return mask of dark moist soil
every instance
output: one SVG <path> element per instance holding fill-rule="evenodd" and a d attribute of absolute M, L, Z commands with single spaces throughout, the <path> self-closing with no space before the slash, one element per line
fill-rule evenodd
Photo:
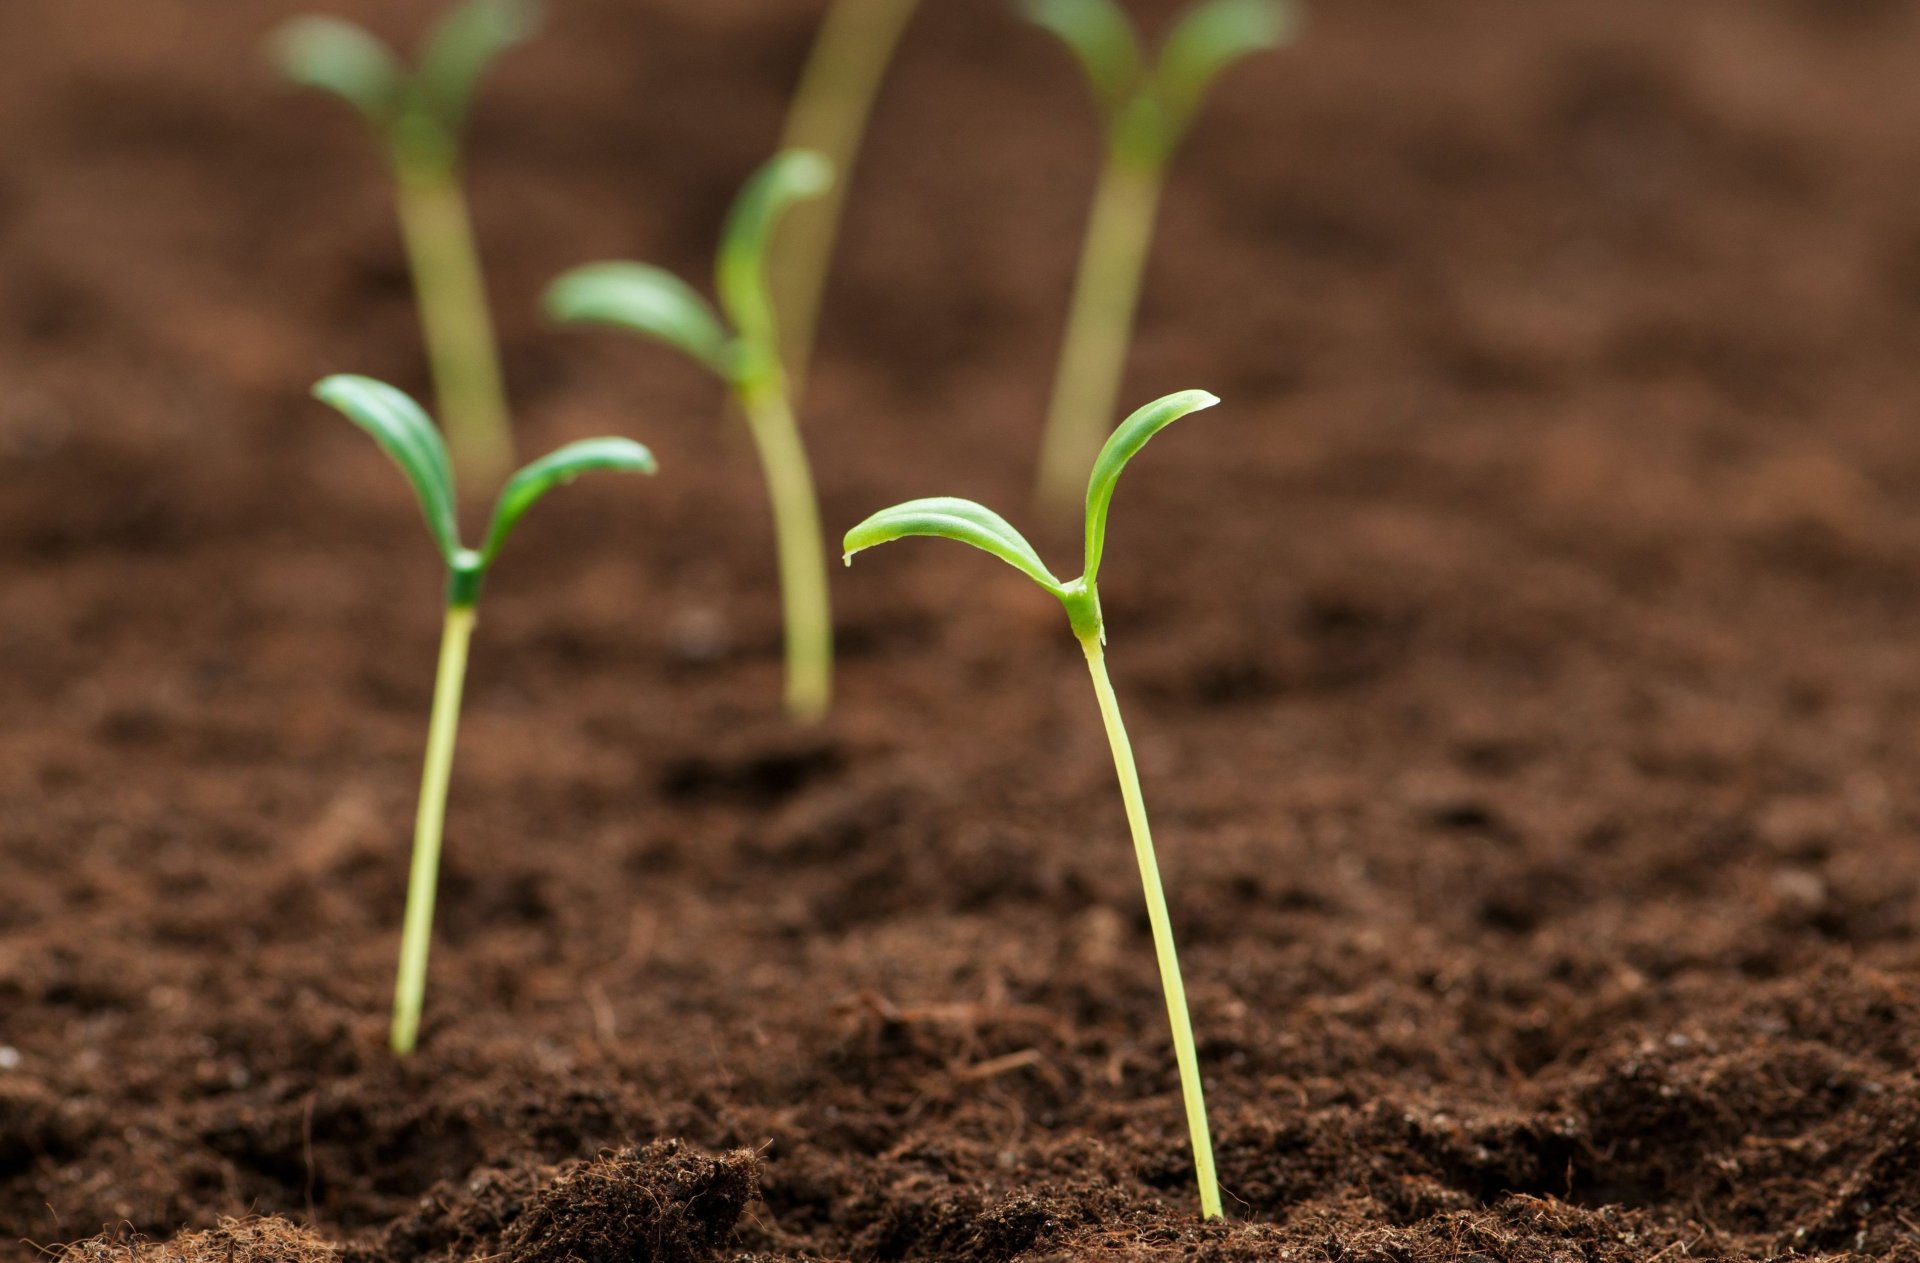
<path fill-rule="evenodd" d="M 1205 384 L 1229 402 L 1158 440 L 1119 495 L 1106 576 L 1114 674 L 1136 732 L 1200 1036 L 1231 1222 L 1201 1227 L 1145 919 L 1094 703 L 1059 610 L 1012 572 L 956 547 L 902 546 L 835 576 L 843 671 L 832 721 L 806 732 L 781 720 L 773 560 L 757 473 L 711 382 L 664 350 L 537 324 L 539 286 L 569 263 L 636 254 L 700 275 L 731 191 L 768 149 L 819 5 L 792 0 L 556 0 L 549 33 L 501 66 L 476 117 L 472 180 L 527 449 L 610 429 L 656 445 L 660 478 L 576 487 L 529 520 L 495 576 L 476 645 L 422 1052 L 396 1064 L 382 1044 L 438 622 L 436 563 L 402 481 L 361 435 L 302 396 L 321 372 L 355 369 L 425 388 L 386 186 L 345 110 L 277 88 L 256 55 L 261 31 L 295 6 L 142 0 L 5 0 L 0 23 L 0 1256 L 94 1236 L 72 1258 L 220 1263 L 762 1259 L 1640 1260 L 1841 1253 L 1920 1258 L 1920 925 L 1920 9 L 1888 0 L 1325 0 L 1303 47 L 1234 72 L 1177 165 L 1126 398 Z M 935 2 L 911 33 L 860 176 L 807 424 L 832 531 L 907 495 L 964 493 L 1021 513 L 1095 150 L 1083 89 L 1057 48 L 991 3 Z M 332 5 L 406 37 L 429 3 Z"/>

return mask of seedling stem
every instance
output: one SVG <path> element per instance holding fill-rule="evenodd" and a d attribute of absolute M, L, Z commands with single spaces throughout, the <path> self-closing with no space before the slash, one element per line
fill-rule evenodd
<path fill-rule="evenodd" d="M 821 545 L 822 527 L 808 460 L 786 393 L 778 388 L 742 392 L 741 406 L 761 464 L 776 528 L 776 544 L 782 594 L 786 671 L 785 700 L 789 713 L 809 722 L 824 716 L 830 702 L 832 683 L 832 645 L 826 557 Z"/>
<path fill-rule="evenodd" d="M 476 617 L 473 605 L 449 605 L 445 615 L 416 824 L 390 1038 L 392 1051 L 407 1054 L 416 1046 L 423 1005 L 447 800 L 471 636 Z"/>
<path fill-rule="evenodd" d="M 1078 479 L 1105 437 L 1103 420 L 1115 411 L 1164 181 L 1160 168 L 1114 155 L 1106 163 L 1100 176 L 1077 273 L 1064 342 L 1050 400 L 1039 473 L 1041 491 L 1050 509 L 1066 513 L 1079 493 Z"/>
<path fill-rule="evenodd" d="M 817 34 L 788 115 L 781 147 L 816 151 L 824 155 L 844 177 L 812 203 L 792 208 L 778 232 L 773 250 L 771 284 L 784 320 L 783 357 L 796 399 L 804 393 L 826 281 L 839 233 L 848 185 L 885 72 L 920 0 L 835 0 Z"/>
<path fill-rule="evenodd" d="M 1220 1218 L 1223 1212 L 1213 1155 L 1197 1053 L 1174 937 L 1134 756 L 1105 663 L 1101 634 L 1097 632 L 1079 637 L 1090 673 L 1111 749 L 1138 864 L 1171 1032 L 1196 1168 L 1203 1219 Z"/>
<path fill-rule="evenodd" d="M 457 168 L 453 166 L 410 166 L 395 162 L 398 213 L 415 288 L 417 306 L 437 400 L 462 471 L 482 480 L 496 478 L 511 466 L 514 455 L 508 406 L 484 277 Z"/>

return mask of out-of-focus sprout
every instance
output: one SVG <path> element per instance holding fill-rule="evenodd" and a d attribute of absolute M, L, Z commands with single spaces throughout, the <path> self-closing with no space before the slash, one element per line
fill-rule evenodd
<path fill-rule="evenodd" d="M 1104 122 L 1105 156 L 1086 233 L 1061 354 L 1052 391 L 1035 492 L 1044 510 L 1065 514 L 1078 494 L 1078 479 L 1101 445 L 1119 393 L 1167 166 L 1215 79 L 1229 64 L 1253 52 L 1278 47 L 1296 31 L 1298 10 L 1291 0 L 1200 0 L 1174 25 L 1154 63 L 1147 61 L 1136 27 L 1114 0 L 1023 0 L 1025 15 L 1064 41 L 1085 73 Z"/>
<path fill-rule="evenodd" d="M 803 150 L 780 152 L 751 177 L 738 196 L 722 234 L 716 265 L 716 291 L 725 319 L 685 281 L 655 266 L 630 262 L 605 262 L 581 266 L 559 277 L 548 289 L 544 305 L 554 319 L 611 326 L 648 336 L 675 347 L 709 369 L 727 385 L 739 405 L 757 449 L 769 495 L 776 536 L 785 623 L 787 707 L 796 718 L 811 722 L 823 716 L 830 702 L 832 682 L 832 633 L 824 542 L 813 483 L 780 356 L 779 323 L 767 283 L 768 245 L 779 218 L 793 204 L 820 196 L 833 182 L 833 167 L 823 155 Z"/>
<path fill-rule="evenodd" d="M 812 203 L 792 208 L 774 238 L 770 261 L 770 284 L 782 317 L 782 351 L 794 394 L 802 394 L 814 346 L 822 300 L 858 153 L 886 70 L 920 0 L 833 0 L 816 36 L 787 118 L 781 147 L 820 152 L 842 178 Z"/>
<path fill-rule="evenodd" d="M 481 549 L 464 548 L 458 534 L 454 476 L 444 442 L 425 412 L 405 393 L 371 378 L 336 374 L 319 382 L 312 393 L 370 434 L 405 473 L 415 491 L 449 576 L 443 632 L 417 816 L 390 1035 L 391 1050 L 405 1056 L 415 1049 L 421 1019 L 446 805 L 471 634 L 481 585 L 509 533 L 529 507 L 556 486 L 593 471 L 655 472 L 655 460 L 646 448 L 625 438 L 595 438 L 568 444 L 522 468 L 507 481 L 497 502 Z"/>
<path fill-rule="evenodd" d="M 409 71 L 390 47 L 359 26 L 330 16 L 295 17 L 277 29 L 270 44 L 276 61 L 291 80 L 338 95 L 358 110 L 380 142 L 393 169 L 398 211 L 441 418 L 452 453 L 463 472 L 487 482 L 504 475 L 514 459 L 509 414 L 485 284 L 461 182 L 461 135 L 479 76 L 499 54 L 530 36 L 538 17 L 532 0 L 468 0 L 451 11 L 430 37 L 416 67 Z"/>
<path fill-rule="evenodd" d="M 1115 430 L 1096 457 L 1085 494 L 1083 575 L 1071 581 L 1060 581 L 1046 566 L 1032 545 L 1002 517 L 974 501 L 945 497 L 909 501 L 874 514 L 845 534 L 844 553 L 849 566 L 855 553 L 879 544 L 915 535 L 956 540 L 992 554 L 1029 577 L 1061 602 L 1087 663 L 1109 741 L 1136 855 L 1169 1019 L 1193 1151 L 1203 1218 L 1220 1218 L 1222 1211 L 1196 1049 L 1168 910 L 1135 761 L 1104 660 L 1105 630 L 1097 585 L 1110 502 L 1122 469 L 1151 437 L 1179 418 L 1219 402 L 1206 391 L 1190 390 L 1163 397 L 1133 413 Z"/>

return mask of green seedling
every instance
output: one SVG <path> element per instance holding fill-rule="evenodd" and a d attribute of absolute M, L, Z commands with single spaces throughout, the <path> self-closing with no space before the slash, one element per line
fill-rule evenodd
<path fill-rule="evenodd" d="M 469 647 L 480 589 L 506 538 L 528 508 L 556 486 L 593 471 L 655 472 L 655 460 L 645 447 L 624 438 L 595 438 L 568 444 L 515 472 L 499 494 L 483 544 L 477 551 L 461 545 L 456 517 L 455 481 L 446 446 L 427 414 L 405 393 L 370 378 L 337 374 L 320 381 L 312 393 L 369 433 L 406 474 L 416 493 L 449 575 L 444 623 L 417 817 L 390 1036 L 392 1051 L 405 1056 L 415 1048 L 421 1018 L 446 804 Z"/>
<path fill-rule="evenodd" d="M 416 68 L 409 71 L 387 45 L 357 25 L 325 16 L 303 16 L 287 22 L 272 36 L 272 53 L 285 74 L 297 83 L 335 93 L 353 106 L 373 130 L 392 166 L 399 216 L 441 418 L 460 471 L 488 482 L 503 476 L 514 460 L 509 414 L 484 279 L 461 181 L 461 134 L 478 78 L 498 54 L 529 37 L 537 16 L 531 0 L 469 0 L 450 11 L 430 38 Z"/>
<path fill-rule="evenodd" d="M 1023 0 L 1028 18 L 1060 37 L 1082 66 L 1099 108 L 1105 130 L 1105 154 L 1084 242 L 1047 418 L 1036 491 L 1043 509 L 1063 514 L 1071 510 L 1080 475 L 1099 447 L 1118 396 L 1167 167 L 1214 80 L 1229 64 L 1250 53 L 1279 46 L 1296 27 L 1296 11 L 1288 0 L 1204 0 L 1187 11 L 1168 34 L 1156 63 L 1147 62 L 1136 27 L 1114 0 Z"/>
<path fill-rule="evenodd" d="M 546 309 L 555 320 L 606 325 L 646 335 L 675 347 L 718 375 L 737 400 L 755 445 L 767 485 L 775 528 L 784 613 L 788 708 L 795 717 L 811 722 L 823 716 L 831 699 L 832 641 L 825 549 L 813 483 L 780 356 L 778 320 L 767 282 L 768 244 L 776 226 L 788 206 L 820 195 L 832 184 L 833 168 L 825 157 L 812 151 L 784 151 L 765 164 L 745 185 L 724 228 L 716 265 L 716 290 L 725 319 L 688 284 L 656 266 L 627 262 L 592 263 L 563 274 L 546 292 Z"/>
<path fill-rule="evenodd" d="M 825 285 L 844 209 L 845 194 L 881 82 L 919 0 L 835 0 L 817 33 L 787 118 L 781 147 L 817 151 L 826 156 L 843 178 L 814 202 L 793 208 L 777 232 L 771 262 L 771 286 L 782 315 L 784 357 L 796 397 L 801 393 L 812 353 Z"/>
<path fill-rule="evenodd" d="M 1110 437 L 1095 459 L 1085 498 L 1084 568 L 1080 578 L 1063 582 L 1046 567 L 1034 547 L 1001 516 L 972 501 L 947 497 L 913 500 L 876 513 L 845 534 L 845 561 L 868 547 L 910 536 L 944 537 L 984 550 L 1028 576 L 1063 604 L 1072 631 L 1083 649 L 1114 760 L 1144 892 L 1172 1036 L 1194 1156 L 1203 1218 L 1218 1218 L 1222 1212 L 1196 1051 L 1167 905 L 1159 873 L 1137 769 L 1104 659 L 1105 631 L 1097 585 L 1110 502 L 1121 470 L 1152 436 L 1179 418 L 1219 402 L 1206 391 L 1189 390 L 1161 398 L 1130 415 Z"/>

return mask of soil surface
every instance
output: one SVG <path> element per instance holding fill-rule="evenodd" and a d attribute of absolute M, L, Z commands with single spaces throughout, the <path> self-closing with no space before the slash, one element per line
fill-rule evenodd
<path fill-rule="evenodd" d="M 1891 0 L 1329 0 L 1299 48 L 1234 71 L 1177 163 L 1125 398 L 1207 385 L 1227 403 L 1166 433 L 1136 462 L 1115 505 L 1105 581 L 1113 669 L 1144 768 L 1200 1038 L 1230 1222 L 1201 1226 L 1146 922 L 1095 704 L 1059 609 L 1012 571 L 957 546 L 900 545 L 834 574 L 843 668 L 831 721 L 803 731 L 781 719 L 774 563 L 757 470 L 713 383 L 671 353 L 621 337 L 542 328 L 533 300 L 560 268 L 602 256 L 647 257 L 701 277 L 732 190 L 769 149 L 820 5 L 789 0 L 556 0 L 548 33 L 501 64 L 475 117 L 470 176 L 526 449 L 611 430 L 652 443 L 663 473 L 557 494 L 512 540 L 483 607 L 456 776 L 422 1051 L 400 1064 L 382 1046 L 439 618 L 437 563 L 404 483 L 359 433 L 303 396 L 317 375 L 350 369 L 426 387 L 386 183 L 348 112 L 273 83 L 257 44 L 290 1 L 5 0 L 0 34 L 0 1257 L 76 1241 L 76 1260 L 801 1259 L 1606 1260 L 1920 1254 L 1920 776 L 1920 9 Z M 1057 47 L 992 3 L 930 3 L 908 38 L 859 175 L 806 422 L 831 531 L 913 494 L 969 494 L 1021 520 L 1096 147 L 1083 87 Z M 347 0 L 329 6 L 410 40 L 433 5 Z M 1073 532 L 1034 532 L 1065 567 Z"/>

